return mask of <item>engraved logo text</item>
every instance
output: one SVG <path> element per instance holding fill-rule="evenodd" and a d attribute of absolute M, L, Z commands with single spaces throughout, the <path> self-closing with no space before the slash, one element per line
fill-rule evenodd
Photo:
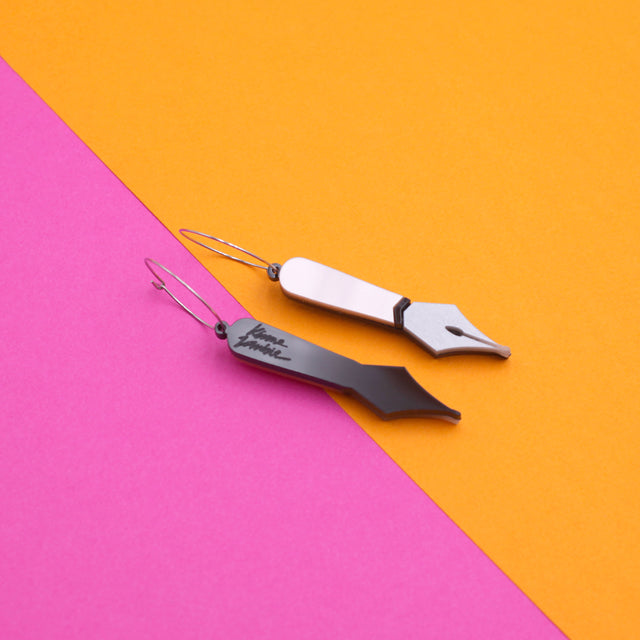
<path fill-rule="evenodd" d="M 262 324 L 258 324 L 245 334 L 239 338 L 233 348 L 244 347 L 253 351 L 258 351 L 264 355 L 281 360 L 291 360 L 291 358 L 282 355 L 282 350 L 289 348 L 284 339 L 275 337 L 267 332 Z"/>

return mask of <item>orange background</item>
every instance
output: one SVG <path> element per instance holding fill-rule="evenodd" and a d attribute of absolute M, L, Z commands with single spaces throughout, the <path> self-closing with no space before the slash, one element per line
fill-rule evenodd
<path fill-rule="evenodd" d="M 307 307 L 286 299 L 264 274 L 188 246 L 250 312 L 261 319 L 366 363 L 405 364 L 426 389 L 464 415 L 459 426 L 411 420 L 382 423 L 350 399 L 335 398 L 488 555 L 572 638 L 636 638 L 640 627 L 640 497 L 640 388 L 636 371 L 640 360 L 640 206 L 640 8 L 636 2 L 439 3 L 289 2 L 115 2 L 109 3 L 7 0 L 0 5 L 0 53 L 173 232 L 183 225 L 214 233 L 277 262 L 301 254 L 421 301 L 456 303 L 480 330 L 513 349 L 511 360 L 466 356 L 434 360 L 412 342 L 389 331 Z"/>

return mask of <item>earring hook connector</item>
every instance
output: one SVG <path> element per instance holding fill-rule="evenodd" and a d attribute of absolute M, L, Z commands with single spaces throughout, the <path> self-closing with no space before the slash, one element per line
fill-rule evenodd
<path fill-rule="evenodd" d="M 158 281 L 152 281 L 152 285 L 159 290 L 164 290 L 179 306 L 196 320 L 205 326 L 215 331 L 216 335 L 220 338 L 225 338 L 227 325 L 212 307 L 208 304 L 204 298 L 182 279 L 167 268 L 155 260 L 150 258 L 145 258 L 144 263 Z M 151 266 L 152 264 L 161 269 L 167 273 L 185 288 L 203 304 L 213 315 L 218 320 L 214 325 L 206 321 L 197 314 L 188 306 L 179 299 L 168 287 L 162 277 L 159 276 L 155 269 Z"/>
<path fill-rule="evenodd" d="M 194 230 L 184 228 L 179 230 L 179 233 L 189 240 L 203 247 L 230 259 L 250 266 L 267 270 L 275 264 L 266 260 L 254 253 L 239 246 L 209 234 Z M 191 234 L 207 238 L 214 241 L 230 247 L 255 259 L 263 264 L 257 264 L 229 254 L 191 237 L 186 234 Z"/>

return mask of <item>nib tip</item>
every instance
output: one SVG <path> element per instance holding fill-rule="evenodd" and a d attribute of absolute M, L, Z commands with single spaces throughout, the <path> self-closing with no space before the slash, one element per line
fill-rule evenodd
<path fill-rule="evenodd" d="M 497 355 L 498 355 L 506 359 L 510 357 L 511 355 L 511 351 L 509 347 L 504 345 L 497 345 L 496 350 Z"/>

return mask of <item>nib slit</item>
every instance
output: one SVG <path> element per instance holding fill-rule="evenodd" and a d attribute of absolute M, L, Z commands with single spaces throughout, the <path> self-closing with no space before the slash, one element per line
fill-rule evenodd
<path fill-rule="evenodd" d="M 490 340 L 476 336 L 465 331 L 458 327 L 450 325 L 448 325 L 444 328 L 454 335 L 461 337 L 466 337 L 490 346 L 494 347 L 498 349 L 498 353 L 504 357 L 508 357 L 510 355 L 510 351 L 508 348 Z"/>
<path fill-rule="evenodd" d="M 457 336 L 463 337 L 463 336 L 491 346 L 495 346 L 497 344 L 494 342 L 468 333 L 464 331 L 458 327 L 452 326 L 446 326 L 446 329 L 451 333 Z"/>

